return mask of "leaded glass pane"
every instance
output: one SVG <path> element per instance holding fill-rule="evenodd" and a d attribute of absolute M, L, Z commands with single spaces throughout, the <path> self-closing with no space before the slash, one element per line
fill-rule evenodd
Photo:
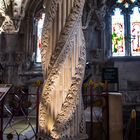
<path fill-rule="evenodd" d="M 136 0 L 131 0 L 131 2 L 136 2 Z"/>
<path fill-rule="evenodd" d="M 125 0 L 117 0 L 118 3 L 121 3 Z"/>
<path fill-rule="evenodd" d="M 124 2 L 125 4 L 126 0 L 117 0 L 118 3 L 123 3 Z M 130 0 L 132 3 L 137 1 L 135 0 Z"/>
<path fill-rule="evenodd" d="M 43 13 L 41 18 L 39 19 L 37 29 L 37 49 L 36 58 L 36 62 L 41 62 L 41 56 L 40 52 L 41 42 L 41 37 L 43 25 L 45 16 L 45 14 Z"/>
<path fill-rule="evenodd" d="M 125 16 L 121 15 L 121 10 L 118 8 L 116 8 L 113 16 L 112 17 L 112 55 L 115 56 L 124 56 L 125 54 L 125 50 L 124 35 L 124 17 Z"/>
<path fill-rule="evenodd" d="M 128 8 L 129 6 L 129 4 L 127 2 L 124 4 L 125 8 Z"/>
<path fill-rule="evenodd" d="M 139 10 L 138 7 L 136 7 L 133 9 L 133 13 L 130 17 L 131 19 L 130 18 L 131 24 L 131 52 L 133 56 L 137 56 L 140 55 L 140 14 L 138 10 Z"/>

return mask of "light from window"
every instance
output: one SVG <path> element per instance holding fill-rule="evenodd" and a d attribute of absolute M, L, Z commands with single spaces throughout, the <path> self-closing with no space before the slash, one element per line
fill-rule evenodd
<path fill-rule="evenodd" d="M 125 45 L 124 38 L 124 17 L 125 16 L 121 15 L 121 10 L 118 8 L 116 8 L 114 12 L 114 15 L 112 17 L 112 55 L 115 56 L 124 56 L 125 54 L 125 47 L 124 43 Z"/>
<path fill-rule="evenodd" d="M 125 0 L 119 0 L 116 2 L 121 3 Z"/>
<path fill-rule="evenodd" d="M 131 2 L 136 2 L 136 0 L 131 0 Z"/>
<path fill-rule="evenodd" d="M 44 13 L 43 13 L 41 18 L 38 20 L 37 31 L 37 47 L 36 58 L 36 62 L 41 62 L 41 56 L 40 52 L 41 44 L 41 38 L 43 26 L 45 15 Z"/>
<path fill-rule="evenodd" d="M 117 0 L 118 3 L 127 3 L 126 0 Z M 137 0 L 130 0 L 132 3 L 136 1 Z"/>
<path fill-rule="evenodd" d="M 131 20 L 131 52 L 132 56 L 135 56 L 140 55 L 140 15 L 138 7 L 134 7 L 136 8 L 133 8 L 133 14 L 129 17 L 131 17 L 130 20 L 131 18 L 130 22 Z"/>
<path fill-rule="evenodd" d="M 126 9 L 127 8 L 129 7 L 129 3 L 126 2 L 124 5 Z"/>

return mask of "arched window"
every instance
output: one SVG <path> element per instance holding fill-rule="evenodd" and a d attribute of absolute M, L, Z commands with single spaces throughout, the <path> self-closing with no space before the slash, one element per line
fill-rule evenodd
<path fill-rule="evenodd" d="M 41 16 L 40 17 L 37 21 L 37 42 L 36 47 L 37 45 L 36 52 L 36 62 L 39 63 L 41 62 L 41 53 L 40 55 L 41 42 L 42 32 L 43 26 L 45 15 L 45 13 L 41 13 Z"/>
<path fill-rule="evenodd" d="M 114 4 L 112 10 L 111 22 L 112 28 L 112 40 L 111 38 L 112 44 L 112 55 L 113 57 L 124 56 L 140 56 L 140 9 L 137 0 L 117 0 Z"/>

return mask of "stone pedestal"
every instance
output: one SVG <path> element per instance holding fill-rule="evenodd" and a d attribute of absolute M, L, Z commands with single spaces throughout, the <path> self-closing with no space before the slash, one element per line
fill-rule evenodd
<path fill-rule="evenodd" d="M 111 92 L 113 93 L 109 93 L 109 130 L 110 140 L 123 140 L 123 125 L 122 110 L 122 97 L 121 93 L 115 93 Z"/>

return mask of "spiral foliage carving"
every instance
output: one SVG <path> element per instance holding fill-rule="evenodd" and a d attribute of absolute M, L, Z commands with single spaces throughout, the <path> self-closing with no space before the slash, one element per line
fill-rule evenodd
<path fill-rule="evenodd" d="M 67 1 L 68 3 L 64 0 L 49 0 L 49 6 L 46 10 L 46 15 L 43 29 L 42 38 L 42 45 L 41 49 L 42 61 L 42 65 L 44 72 L 44 76 L 45 80 L 41 98 L 39 114 L 40 136 L 42 136 L 42 139 L 57 139 L 61 140 L 62 139 L 66 140 L 71 139 L 73 140 L 78 138 L 79 139 L 85 135 L 84 117 L 83 113 L 81 91 L 81 87 L 83 79 L 85 67 L 86 59 L 86 51 L 84 38 L 82 30 L 82 25 L 81 18 L 84 4 L 84 0 L 78 0 L 72 1 L 74 0 Z M 66 4 L 67 4 L 68 10 L 63 26 L 58 34 L 58 39 L 55 43 L 55 47 L 51 53 L 50 52 L 52 46 L 50 42 L 50 36 L 51 32 L 50 28 L 57 18 L 59 10 L 65 6 L 60 6 Z M 61 81 L 60 79 L 64 79 L 63 84 L 64 88 L 60 89 Z M 64 76 L 68 73 L 72 76 L 67 76 L 67 80 Z M 66 13 L 67 9 L 64 10 L 61 10 Z M 61 24 L 60 21 L 56 20 L 60 22 L 57 24 Z M 55 30 L 52 34 L 54 33 L 56 34 Z"/>

